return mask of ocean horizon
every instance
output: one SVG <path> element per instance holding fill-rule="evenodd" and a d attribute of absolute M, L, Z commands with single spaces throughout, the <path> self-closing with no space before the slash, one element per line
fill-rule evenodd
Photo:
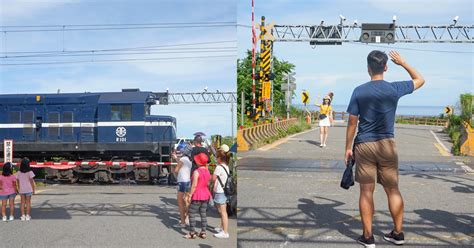
<path fill-rule="evenodd" d="M 397 108 L 396 115 L 419 116 L 439 116 L 439 115 L 444 113 L 444 106 L 398 106 Z M 347 105 L 332 105 L 333 109 L 333 111 L 338 112 L 346 112 L 347 108 Z M 315 106 L 314 104 L 306 106 L 307 109 L 311 111 L 315 111 L 319 110 L 319 107 Z M 303 104 L 294 104 L 292 105 L 296 107 L 304 110 L 305 106 Z"/>

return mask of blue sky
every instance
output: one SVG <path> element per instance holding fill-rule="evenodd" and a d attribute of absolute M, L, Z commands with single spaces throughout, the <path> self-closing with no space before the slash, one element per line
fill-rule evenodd
<path fill-rule="evenodd" d="M 78 92 L 119 91 L 123 88 L 139 88 L 143 90 L 159 92 L 167 89 L 171 92 L 201 92 L 207 86 L 210 91 L 236 91 L 236 42 L 225 43 L 194 46 L 199 48 L 234 47 L 233 51 L 224 53 L 168 54 L 144 54 L 134 55 L 69 57 L 1 59 L 2 63 L 15 63 L 54 61 L 177 57 L 219 55 L 231 55 L 228 57 L 167 61 L 88 63 L 53 65 L 19 66 L 0 66 L 0 93 L 55 93 L 59 88 L 61 92 Z M 48 25 L 156 23 L 236 22 L 236 1 L 202 0 L 162 0 L 158 1 L 146 0 L 93 0 L 41 0 L 37 1 L 9 0 L 0 0 L 0 26 L 19 25 Z M 48 32 L 0 33 L 0 56 L 4 56 L 4 52 L 24 51 L 91 50 L 178 44 L 217 41 L 236 41 L 236 26 L 207 28 L 184 28 L 88 31 Z M 213 134 L 232 135 L 230 104 L 214 104 L 212 105 L 193 105 L 153 106 L 152 114 L 164 114 L 175 116 L 178 122 L 178 135 L 188 137 L 197 131 Z"/>
<path fill-rule="evenodd" d="M 401 25 L 416 24 L 431 24 L 450 25 L 454 16 L 459 15 L 458 24 L 473 25 L 473 3 L 469 0 L 444 1 L 440 0 L 355 0 L 351 1 L 333 0 L 320 0 L 316 1 L 304 0 L 265 0 L 255 0 L 255 18 L 258 23 L 261 16 L 266 16 L 267 23 L 282 24 L 318 24 L 323 18 L 326 24 L 339 24 L 339 14 L 344 15 L 351 24 L 356 19 L 359 23 L 368 22 L 391 22 L 393 15 L 397 15 L 397 23 Z M 321 46 L 314 49 L 307 43 L 274 43 L 274 55 L 278 58 L 288 61 L 296 65 L 297 96 L 294 102 L 301 103 L 300 94 L 302 89 L 308 90 L 313 103 L 316 96 L 325 94 L 329 91 L 333 91 L 335 95 L 334 104 L 341 105 L 347 105 L 353 89 L 358 85 L 370 80 L 366 66 L 366 56 L 371 50 L 378 49 L 388 52 L 392 48 L 376 48 L 361 44 L 344 44 L 340 46 Z M 474 46 L 470 44 L 408 44 L 396 43 L 390 47 L 412 48 L 430 50 L 443 50 L 471 52 L 472 53 L 442 53 L 414 51 L 398 49 L 401 55 L 425 77 L 426 83 L 424 87 L 415 93 L 400 99 L 399 106 L 437 106 L 454 105 L 458 100 L 460 93 L 473 92 L 474 88 L 473 78 L 474 74 L 473 59 Z M 247 49 L 251 49 L 251 29 L 238 26 L 239 58 L 243 57 Z M 251 1 L 239 1 L 238 8 L 238 24 L 251 25 Z M 389 61 L 388 70 L 385 78 L 389 81 L 395 81 L 409 79 L 408 74 L 401 68 Z"/>

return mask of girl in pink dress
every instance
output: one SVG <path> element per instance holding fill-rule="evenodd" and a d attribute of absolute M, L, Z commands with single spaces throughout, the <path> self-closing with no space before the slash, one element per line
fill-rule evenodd
<path fill-rule="evenodd" d="M 190 232 L 183 238 L 189 239 L 193 239 L 197 236 L 203 239 L 206 239 L 207 218 L 206 214 L 208 203 L 211 197 L 211 193 L 209 189 L 209 183 L 211 176 L 207 166 L 208 157 L 203 153 L 200 154 L 195 156 L 194 161 L 199 167 L 193 172 L 192 179 L 192 184 L 190 193 L 187 193 L 186 197 L 186 201 L 190 202 L 189 212 Z M 196 232 L 196 219 L 199 214 L 201 218 L 201 231 L 198 236 Z"/>
<path fill-rule="evenodd" d="M 31 220 L 30 211 L 31 213 L 31 198 L 35 191 L 35 183 L 34 179 L 35 175 L 31 169 L 29 160 L 25 157 L 21 162 L 20 168 L 20 172 L 17 173 L 17 183 L 19 186 L 19 192 L 21 199 L 20 210 L 21 208 L 21 221 L 27 221 Z"/>
<path fill-rule="evenodd" d="M 2 171 L 2 175 L 0 175 L 0 199 L 2 202 L 2 221 L 7 221 L 6 210 L 7 205 L 7 201 L 9 201 L 10 209 L 10 213 L 9 220 L 12 221 L 14 220 L 14 202 L 16 195 L 18 192 L 15 175 L 13 175 L 13 169 L 11 163 L 8 162 L 4 164 Z"/>

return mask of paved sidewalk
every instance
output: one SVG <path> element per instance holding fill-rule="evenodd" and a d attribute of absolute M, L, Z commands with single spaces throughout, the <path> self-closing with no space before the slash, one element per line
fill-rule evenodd
<path fill-rule="evenodd" d="M 211 229 L 218 225 L 220 218 L 215 208 L 210 208 L 208 212 L 209 231 L 207 239 L 186 240 L 182 237 L 188 230 L 172 227 L 178 222 L 179 214 L 177 210 L 176 191 L 175 187 L 138 185 L 49 185 L 38 190 L 39 193 L 32 198 L 32 220 L 28 222 L 23 222 L 18 219 L 7 223 L 0 222 L 2 247 L 236 247 L 236 220 L 234 216 L 230 221 L 230 239 L 218 239 L 213 237 Z M 16 218 L 19 218 L 20 212 L 17 200 Z"/>
<path fill-rule="evenodd" d="M 359 247 L 354 241 L 362 232 L 358 207 L 358 190 L 357 185 L 346 191 L 338 186 L 344 167 L 342 161 L 344 149 L 345 127 L 334 127 L 330 129 L 328 147 L 319 149 L 318 130 L 295 136 L 287 142 L 267 151 L 255 151 L 239 155 L 239 188 L 238 247 Z M 444 156 L 435 145 L 437 141 L 428 129 L 396 128 L 396 139 L 400 155 L 400 188 L 405 200 L 405 228 L 407 244 L 403 247 L 443 247 L 462 246 L 471 247 L 474 243 L 474 175 L 468 174 L 456 163 L 457 157 Z M 381 186 L 377 185 L 375 196 L 376 212 L 374 222 L 374 229 L 377 247 L 394 247 L 382 240 L 382 233 L 390 231 L 392 226 L 385 195 Z"/>

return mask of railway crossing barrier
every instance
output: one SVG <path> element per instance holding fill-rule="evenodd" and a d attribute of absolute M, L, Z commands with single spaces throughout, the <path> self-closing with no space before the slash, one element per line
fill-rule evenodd
<path fill-rule="evenodd" d="M 463 124 L 462 132 L 461 137 L 461 145 L 460 150 L 461 154 L 469 156 L 474 156 L 474 130 L 470 125 L 470 124 L 464 121 Z"/>
<path fill-rule="evenodd" d="M 286 130 L 293 124 L 297 123 L 298 119 L 294 118 L 289 119 L 271 123 L 258 125 L 253 127 L 243 128 L 237 131 L 237 138 L 238 150 L 239 152 L 243 151 L 247 151 L 255 148 L 263 141 L 268 138 L 272 137 L 277 136 L 280 130 Z"/>

